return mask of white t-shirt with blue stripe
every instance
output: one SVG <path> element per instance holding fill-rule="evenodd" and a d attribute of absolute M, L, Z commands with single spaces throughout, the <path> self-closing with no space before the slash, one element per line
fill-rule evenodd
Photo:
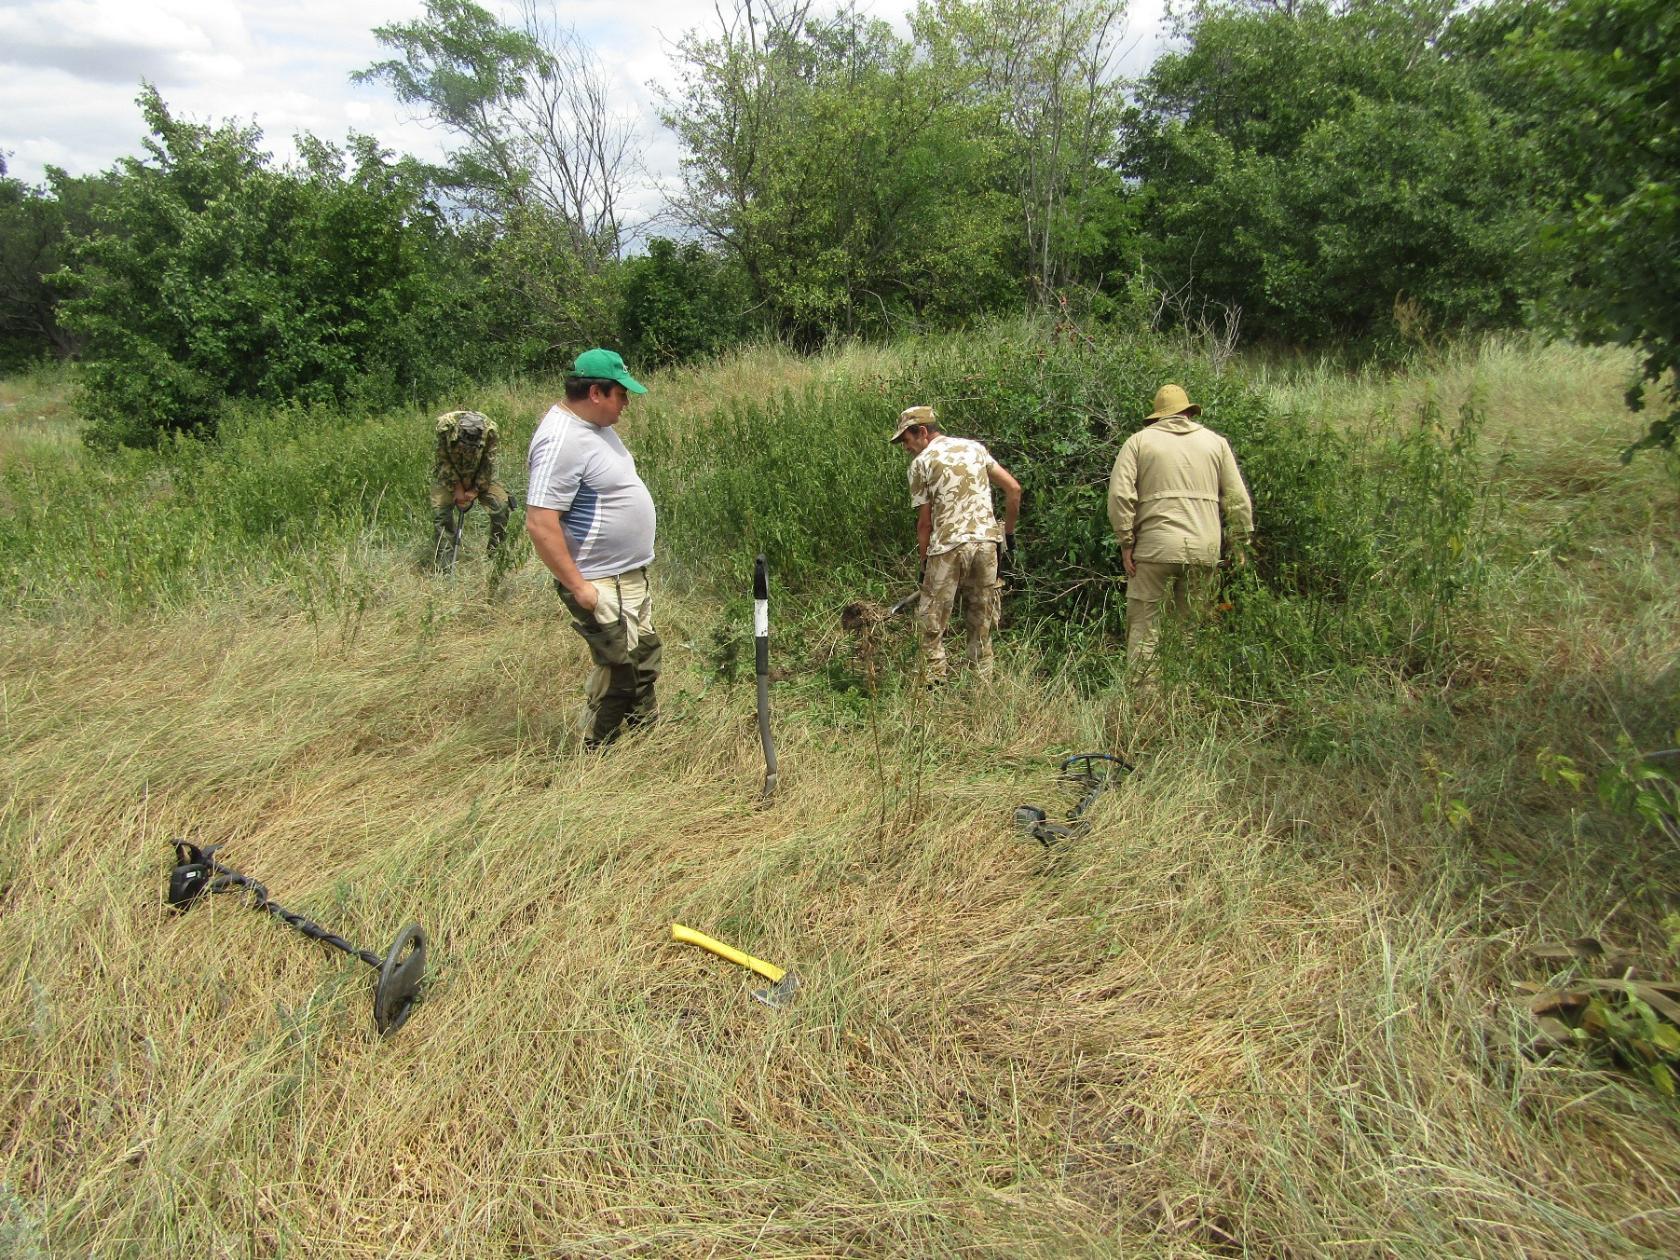
<path fill-rule="evenodd" d="M 633 457 L 610 427 L 601 427 L 583 420 L 558 403 L 541 420 L 529 446 L 528 504 L 532 507 L 558 511 L 568 545 L 581 574 L 588 579 L 608 577 L 648 565 L 653 561 L 656 514 L 652 498 L 636 471 Z"/>

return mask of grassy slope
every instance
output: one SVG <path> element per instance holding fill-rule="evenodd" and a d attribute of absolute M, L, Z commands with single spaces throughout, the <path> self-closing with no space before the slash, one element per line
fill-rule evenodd
<path fill-rule="evenodd" d="M 728 685 L 706 665 L 718 609 L 696 594 L 665 601 L 667 724 L 600 760 L 561 748 L 584 657 L 530 563 L 488 603 L 478 568 L 440 584 L 389 551 L 347 548 L 319 598 L 264 591 L 142 616 L 12 621 L 0 628 L 0 729 L 6 768 L 0 876 L 0 1237 L 21 1255 L 1038 1254 L 1672 1254 L 1680 1245 L 1680 1126 L 1637 1084 L 1574 1060 L 1528 1060 L 1509 981 L 1543 976 L 1518 953 L 1531 941 L 1597 930 L 1659 957 L 1654 922 L 1673 900 L 1675 855 L 1646 852 L 1630 824 L 1536 777 L 1533 753 L 1547 745 L 1596 767 L 1619 728 L 1646 739 L 1675 723 L 1678 559 L 1673 484 L 1654 461 L 1618 468 L 1620 361 L 1576 351 L 1508 346 L 1427 372 L 1448 404 L 1477 387 L 1501 445 L 1506 561 L 1448 688 L 1382 675 L 1217 717 L 1170 696 L 1080 698 L 1021 654 L 993 691 L 866 703 L 830 688 L 821 665 L 852 666 L 827 609 L 786 630 L 805 655 L 779 693 L 783 792 L 760 810 L 750 680 Z M 387 1045 L 369 1036 L 367 972 L 225 899 L 177 919 L 160 907 L 169 836 L 218 841 L 281 900 L 378 949 L 410 917 L 433 933 L 434 983 L 414 1022 Z M 1142 772 L 1098 807 L 1093 835 L 1050 857 L 1009 830 L 1016 801 L 1066 806 L 1046 769 L 1051 751 L 1106 746 L 1131 753 Z M 744 973 L 665 938 L 676 918 L 798 969 L 808 986 L 788 1013 L 752 1004 Z M 845 368 L 754 357 L 662 384 L 678 408 L 774 385 L 788 371 L 869 370 L 861 351 Z M 1305 375 L 1273 383 L 1281 399 L 1364 422 L 1420 385 Z M 39 391 L 5 400 L 4 459 L 74 458 L 49 421 L 19 436 Z"/>

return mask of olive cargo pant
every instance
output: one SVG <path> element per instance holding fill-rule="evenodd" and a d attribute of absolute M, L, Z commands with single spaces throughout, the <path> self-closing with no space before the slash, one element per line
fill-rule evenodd
<path fill-rule="evenodd" d="M 458 523 L 464 524 L 466 510 L 457 518 L 452 486 L 434 482 L 430 496 L 434 527 L 434 562 L 441 566 L 453 559 L 455 530 Z M 494 555 L 503 540 L 511 514 L 512 501 L 508 491 L 497 481 L 482 487 L 475 502 L 482 504 L 489 517 L 488 554 Z"/>
<path fill-rule="evenodd" d="M 585 687 L 585 704 L 580 724 L 585 746 L 593 749 L 611 742 L 626 729 L 646 725 L 656 718 L 655 684 L 660 670 L 662 647 L 652 620 L 651 592 L 645 569 L 636 569 L 616 576 L 590 580 L 599 600 L 593 612 L 584 612 L 573 597 L 556 581 L 556 587 L 577 631 L 588 645 L 593 665 Z"/>

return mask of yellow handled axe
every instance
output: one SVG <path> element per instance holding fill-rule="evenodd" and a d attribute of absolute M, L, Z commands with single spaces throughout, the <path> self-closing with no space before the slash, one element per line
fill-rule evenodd
<path fill-rule="evenodd" d="M 705 934 L 680 924 L 673 922 L 671 932 L 673 940 L 699 946 L 725 959 L 750 970 L 772 982 L 770 987 L 752 992 L 753 998 L 775 1009 L 790 1004 L 800 984 L 797 975 L 773 964 L 746 954 Z"/>

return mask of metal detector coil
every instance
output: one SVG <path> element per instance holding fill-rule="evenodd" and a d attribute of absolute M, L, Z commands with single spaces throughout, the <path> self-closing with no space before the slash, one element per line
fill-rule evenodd
<path fill-rule="evenodd" d="M 1028 804 L 1017 806 L 1014 813 L 1015 825 L 1047 848 L 1058 841 L 1081 837 L 1090 831 L 1090 822 L 1084 816 L 1100 795 L 1116 780 L 1133 772 L 1134 767 L 1122 758 L 1109 754 L 1092 752 L 1072 755 L 1063 759 L 1058 769 L 1061 780 L 1085 787 L 1081 798 L 1064 823 L 1053 823 L 1044 809 Z"/>
<path fill-rule="evenodd" d="M 359 959 L 378 973 L 372 1010 L 377 1031 L 384 1037 L 398 1030 L 408 1018 L 419 996 L 425 974 L 427 938 L 419 923 L 410 923 L 400 932 L 383 958 L 360 948 L 271 900 L 263 884 L 219 862 L 215 857 L 218 846 L 198 846 L 185 841 L 175 841 L 176 863 L 169 876 L 166 903 L 176 910 L 185 910 L 204 895 L 239 889 L 246 890 L 251 908 L 266 911 L 307 937 L 329 945 Z"/>

